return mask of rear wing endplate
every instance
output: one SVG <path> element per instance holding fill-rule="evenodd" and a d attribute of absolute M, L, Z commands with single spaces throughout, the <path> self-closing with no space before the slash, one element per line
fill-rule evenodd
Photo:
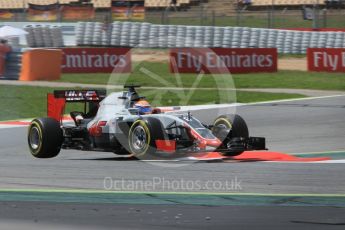
<path fill-rule="evenodd" d="M 75 102 L 93 102 L 98 103 L 103 100 L 106 96 L 106 90 L 56 90 L 52 93 L 48 93 L 47 96 L 47 116 L 61 122 L 63 117 L 64 112 L 66 103 Z"/>

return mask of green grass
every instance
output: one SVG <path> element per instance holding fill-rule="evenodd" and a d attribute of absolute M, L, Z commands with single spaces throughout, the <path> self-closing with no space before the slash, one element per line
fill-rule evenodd
<path fill-rule="evenodd" d="M 275 73 L 261 73 L 239 74 L 228 75 L 204 75 L 199 83 L 196 87 L 219 87 L 232 88 L 234 83 L 236 88 L 280 88 L 303 89 L 332 90 L 345 90 L 345 73 L 328 73 L 316 72 L 294 71 L 280 71 Z M 113 84 L 136 83 L 145 86 L 167 87 L 168 86 L 179 86 L 176 82 L 176 75 L 169 73 L 168 64 L 166 63 L 155 63 L 143 62 L 136 66 L 131 74 L 113 74 L 110 78 L 110 74 L 64 74 L 59 81 L 66 82 L 93 84 Z M 196 74 L 180 74 L 183 87 L 191 87 L 196 80 L 197 76 Z M 170 84 L 165 84 L 154 79 L 138 70 L 142 67 L 154 73 Z"/>
<path fill-rule="evenodd" d="M 2 109 L 0 113 L 0 120 L 10 120 L 22 118 L 42 117 L 47 115 L 47 93 L 50 93 L 55 89 L 42 87 L 20 86 L 8 86 L 0 85 L 0 102 L 2 106 Z M 73 110 L 81 110 L 82 106 L 75 104 L 68 106 L 68 109 Z"/>
<path fill-rule="evenodd" d="M 332 90 L 345 90 L 345 73 L 323 73 L 295 71 L 280 71 L 276 73 L 245 74 L 247 75 L 235 75 L 234 78 L 236 87 L 241 88 L 280 88 L 303 89 Z"/>
<path fill-rule="evenodd" d="M 203 17 L 199 16 L 191 16 L 175 17 L 173 14 L 163 21 L 161 14 L 151 15 L 148 14 L 144 21 L 155 24 L 185 25 L 224 26 L 239 26 L 243 27 L 266 28 L 270 27 L 275 28 L 313 28 L 313 20 L 303 20 L 302 15 L 300 14 L 291 14 L 293 15 L 282 14 L 281 11 L 276 11 L 274 15 L 274 21 L 270 26 L 267 12 L 260 12 L 262 13 L 254 12 L 241 13 L 243 14 L 239 17 L 235 16 L 216 16 L 213 20 L 211 13 L 208 14 Z M 320 28 L 324 27 L 333 28 L 343 28 L 345 21 L 343 15 L 339 14 L 340 15 L 328 15 L 325 22 L 320 15 L 319 24 Z M 62 20 L 62 22 L 74 22 L 69 20 Z M 142 20 L 130 20 L 135 21 L 142 22 Z M 101 17 L 98 21 L 102 21 Z M 91 21 L 89 20 L 83 20 L 86 21 Z M 119 20 L 122 21 L 127 21 L 125 20 Z"/>
<path fill-rule="evenodd" d="M 306 54 L 292 54 L 278 53 L 278 58 L 306 58 Z"/>
<path fill-rule="evenodd" d="M 153 106 L 166 106 L 181 105 L 179 106 L 188 105 L 213 104 L 232 103 L 238 102 L 241 103 L 257 102 L 264 101 L 285 99 L 296 98 L 300 98 L 305 96 L 297 94 L 275 93 L 249 92 L 238 91 L 238 92 L 219 91 L 213 90 L 194 90 L 190 97 L 187 96 L 190 91 L 185 90 L 185 91 L 176 90 L 170 91 L 165 91 L 160 89 L 155 91 L 149 90 L 138 90 L 143 95 L 147 95 L 147 99 L 151 102 Z"/>
<path fill-rule="evenodd" d="M 188 98 L 188 91 L 165 91 L 160 90 L 156 91 L 144 90 L 140 90 L 141 95 L 147 95 L 147 99 L 155 106 L 185 105 L 208 104 L 240 102 L 251 102 L 295 98 L 303 97 L 302 95 L 294 94 L 272 93 L 250 92 L 237 92 L 237 101 L 236 98 L 236 94 L 232 92 L 209 90 L 197 90 Z M 37 117 L 42 117 L 46 116 L 47 101 L 46 100 L 46 94 L 53 91 L 53 88 L 22 86 L 6 86 L 0 85 L 0 102 L 2 106 L 2 109 L 0 113 L 0 120 L 10 120 Z M 69 106 L 66 110 L 67 111 L 77 110 L 82 111 L 82 104 L 78 103 Z"/>
<path fill-rule="evenodd" d="M 151 23 L 158 24 L 185 25 L 226 26 L 234 26 L 264 28 L 272 27 L 273 28 L 313 28 L 313 20 L 304 20 L 302 17 L 302 12 L 298 13 L 286 12 L 288 13 L 283 13 L 283 10 L 275 10 L 273 17 L 273 21 L 271 25 L 270 25 L 268 13 L 265 11 L 258 12 L 260 11 L 253 12 L 253 11 L 242 12 L 240 16 L 235 15 L 231 16 L 217 16 L 213 19 L 211 12 L 208 12 L 207 14 L 195 16 L 191 16 L 177 17 L 173 15 L 168 16 L 167 20 L 162 22 L 162 18 L 160 14 L 153 15 L 147 14 L 145 21 Z M 345 20 L 341 12 L 335 12 L 334 15 L 327 15 L 326 21 L 320 12 L 318 27 L 333 28 L 344 28 Z"/>

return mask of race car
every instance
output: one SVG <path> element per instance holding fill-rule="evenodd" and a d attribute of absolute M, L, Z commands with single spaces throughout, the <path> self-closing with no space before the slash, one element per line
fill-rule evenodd
<path fill-rule="evenodd" d="M 237 114 L 223 115 L 216 118 L 212 124 L 203 124 L 189 112 L 181 112 L 180 107 L 162 108 L 152 108 L 145 97 L 139 95 L 136 89 L 141 86 L 133 85 L 128 85 L 123 92 L 115 92 L 106 96 L 105 90 L 57 90 L 47 95 L 48 107 L 48 117 L 34 119 L 31 123 L 28 130 L 28 143 L 31 154 L 38 158 L 51 158 L 57 156 L 61 149 L 73 149 L 77 150 L 111 152 L 121 155 L 130 155 L 143 159 L 156 159 L 175 158 L 210 152 L 219 152 L 227 156 L 236 156 L 245 151 L 266 149 L 264 137 L 249 137 L 248 128 L 243 118 Z M 66 103 L 84 103 L 84 111 L 74 111 L 70 112 L 71 121 L 66 123 L 64 119 Z"/>

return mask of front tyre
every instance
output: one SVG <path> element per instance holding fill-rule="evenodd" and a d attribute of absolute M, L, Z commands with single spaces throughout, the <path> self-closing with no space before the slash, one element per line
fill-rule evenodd
<path fill-rule="evenodd" d="M 148 126 L 144 120 L 136 120 L 132 125 L 129 131 L 129 135 L 128 137 L 130 152 L 136 156 L 136 157 L 140 157 L 144 155 L 149 152 L 151 139 L 151 135 L 150 130 Z"/>
<path fill-rule="evenodd" d="M 218 117 L 214 122 L 212 131 L 214 135 L 222 141 L 220 148 L 229 148 L 233 150 L 224 153 L 224 155 L 229 156 L 235 156 L 240 155 L 244 151 L 241 147 L 241 139 L 243 138 L 248 139 L 249 135 L 248 127 L 244 119 L 240 116 L 236 114 L 230 115 L 223 115 Z"/>
<path fill-rule="evenodd" d="M 132 154 L 136 157 L 143 159 L 152 159 L 156 158 L 155 153 L 157 152 L 156 139 L 164 139 L 164 130 L 162 125 L 159 119 L 151 117 L 146 117 L 146 118 L 135 121 L 131 126 L 129 131 L 128 138 L 129 149 Z"/>
<path fill-rule="evenodd" d="M 28 134 L 28 143 L 30 151 L 33 156 L 37 158 L 52 158 L 58 155 L 60 151 L 63 140 L 63 132 L 60 126 L 59 122 L 51 118 L 37 118 L 39 119 L 34 119 L 31 123 L 29 127 Z"/>

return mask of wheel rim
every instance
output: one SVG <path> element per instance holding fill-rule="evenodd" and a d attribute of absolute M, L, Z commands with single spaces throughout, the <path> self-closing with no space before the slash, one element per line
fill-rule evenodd
<path fill-rule="evenodd" d="M 232 122 L 229 120 L 225 118 L 220 118 L 216 120 L 214 124 L 216 126 L 220 126 L 225 127 L 229 129 L 233 128 L 232 127 Z"/>
<path fill-rule="evenodd" d="M 222 128 L 226 129 L 230 129 L 232 127 L 228 127 L 228 125 L 224 124 L 219 124 L 216 126 Z"/>
<path fill-rule="evenodd" d="M 231 129 L 232 128 L 227 125 L 228 124 L 218 123 L 220 124 L 216 124 L 215 127 L 219 127 L 218 128 L 227 130 L 229 133 Z"/>
<path fill-rule="evenodd" d="M 221 122 L 220 122 L 214 126 L 219 128 L 219 129 L 217 133 L 214 133 L 217 138 L 221 141 L 224 142 L 231 131 L 231 127 L 229 127 L 229 124 Z M 224 130 L 226 131 L 226 135 L 221 134 L 221 135 L 219 134 L 220 130 Z"/>
<path fill-rule="evenodd" d="M 40 136 L 40 132 L 38 128 L 36 127 L 32 127 L 30 131 L 29 142 L 30 145 L 33 150 L 37 150 L 39 148 L 41 140 Z"/>
<path fill-rule="evenodd" d="M 147 146 L 147 138 L 145 129 L 141 126 L 138 126 L 134 128 L 131 138 L 131 142 L 133 147 L 136 152 L 140 152 L 144 150 Z"/>

